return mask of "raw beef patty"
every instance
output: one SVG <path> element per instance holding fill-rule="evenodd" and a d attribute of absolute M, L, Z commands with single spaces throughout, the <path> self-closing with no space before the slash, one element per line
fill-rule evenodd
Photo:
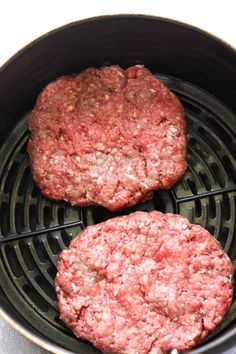
<path fill-rule="evenodd" d="M 150 213 L 136 212 L 127 216 L 117 217 L 96 225 L 88 227 L 72 241 L 68 250 L 62 251 L 58 265 L 58 271 L 55 284 L 61 318 L 77 336 L 90 341 L 105 353 L 114 354 L 156 354 L 164 353 L 173 349 L 186 350 L 203 340 L 209 332 L 220 322 L 230 306 L 233 294 L 232 280 L 233 268 L 231 261 L 221 247 L 218 241 L 200 226 L 190 224 L 188 220 L 178 215 L 168 214 L 153 211 Z"/>
<path fill-rule="evenodd" d="M 29 128 L 32 133 L 28 148 L 34 178 L 44 195 L 55 200 L 66 200 L 73 205 L 82 206 L 94 204 L 103 206 L 111 210 L 115 210 L 132 205 L 150 195 L 150 191 L 160 188 L 169 188 L 184 175 L 186 167 L 186 147 L 185 124 L 183 117 L 183 109 L 177 97 L 167 89 L 165 85 L 151 74 L 149 70 L 141 66 L 131 67 L 125 71 L 118 66 L 112 66 L 99 69 L 90 68 L 75 76 L 65 76 L 58 79 L 47 86 L 39 96 L 29 122 Z"/>

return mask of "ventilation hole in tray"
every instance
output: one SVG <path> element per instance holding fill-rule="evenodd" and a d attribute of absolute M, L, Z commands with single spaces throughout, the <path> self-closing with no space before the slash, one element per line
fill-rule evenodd
<path fill-rule="evenodd" d="M 210 124 L 211 129 L 213 130 L 222 141 L 228 145 L 233 142 L 231 135 L 227 133 L 225 129 L 222 125 L 218 124 L 217 120 L 210 117 L 207 117 L 207 122 L 211 123 Z"/>
<path fill-rule="evenodd" d="M 219 143 L 215 140 L 211 134 L 207 132 L 204 128 L 200 127 L 199 126 L 198 130 L 201 135 L 206 138 L 206 140 L 209 146 L 209 142 L 210 143 L 211 148 L 216 149 L 218 151 L 222 150 L 221 149 L 221 147 Z"/>
<path fill-rule="evenodd" d="M 27 243 L 28 242 L 23 240 L 19 242 L 19 246 L 21 253 L 22 256 L 26 265 L 26 267 L 31 271 L 38 267 L 37 266 L 34 259 L 33 258 L 30 249 L 30 245 Z"/>
<path fill-rule="evenodd" d="M 208 214 L 210 218 L 215 218 L 216 216 L 216 204 L 214 199 L 211 195 L 209 198 L 209 202 L 208 206 L 209 206 L 208 210 Z"/>
<path fill-rule="evenodd" d="M 199 172 L 199 175 L 202 181 L 204 186 L 205 186 L 206 190 L 209 191 L 211 190 L 211 184 L 206 174 L 201 172 Z"/>
<path fill-rule="evenodd" d="M 189 137 L 188 141 L 188 145 L 189 145 L 194 147 L 196 143 L 196 142 L 195 138 L 191 137 Z"/>
<path fill-rule="evenodd" d="M 129 214 L 131 212 L 130 209 L 131 208 L 126 208 L 121 211 L 112 212 L 102 207 L 94 206 L 89 206 L 91 207 L 84 208 L 84 223 L 82 223 L 86 226 L 96 224 L 112 218 L 117 216 Z"/>
<path fill-rule="evenodd" d="M 196 199 L 195 202 L 195 213 L 196 217 L 200 218 L 199 217 L 201 216 L 202 212 L 202 207 L 201 203 L 199 199 Z"/>
<path fill-rule="evenodd" d="M 16 278 L 20 278 L 23 274 L 23 271 L 19 261 L 14 246 L 8 245 L 6 245 L 5 250 L 6 255 L 8 262 L 9 265 L 13 274 Z"/>
<path fill-rule="evenodd" d="M 130 207 L 125 208 L 125 211 L 126 209 L 128 214 L 129 214 L 133 212 L 138 211 L 150 212 L 155 209 L 160 211 L 161 209 L 166 208 L 166 204 L 164 207 L 163 203 L 164 203 L 162 196 L 163 198 L 162 192 L 164 191 L 155 191 L 151 200 L 149 200 L 142 202 Z"/>
<path fill-rule="evenodd" d="M 41 191 L 40 190 L 34 182 L 31 194 L 32 197 L 35 198 L 39 197 L 41 195 Z"/>
<path fill-rule="evenodd" d="M 194 126 L 194 121 L 188 116 L 190 115 L 186 115 L 185 119 L 186 117 L 187 126 Z"/>
<path fill-rule="evenodd" d="M 59 315 L 56 315 L 54 321 L 55 319 L 55 322 L 59 325 L 61 326 L 59 327 L 63 327 L 63 329 L 66 333 L 71 334 L 69 335 L 73 337 L 74 335 L 73 336 L 73 332 L 70 331 L 66 326 L 64 322 L 60 319 Z"/>
<path fill-rule="evenodd" d="M 212 226 L 208 226 L 207 229 L 213 237 L 215 232 L 215 227 L 211 225 Z"/>
<path fill-rule="evenodd" d="M 153 209 L 163 212 L 161 213 L 163 213 L 167 212 L 168 202 L 162 198 L 162 193 L 160 192 L 155 192 L 154 200 L 154 204 L 155 208 L 153 208 L 153 203 L 151 203 L 152 207 L 152 211 Z M 149 210 L 147 211 L 151 211 L 151 210 Z"/>
<path fill-rule="evenodd" d="M 43 210 L 43 218 L 45 227 L 48 228 L 50 227 L 51 215 L 51 210 L 49 206 L 45 206 Z"/>
<path fill-rule="evenodd" d="M 54 287 L 41 276 L 37 275 L 35 278 L 36 283 L 37 283 L 42 290 L 54 301 L 56 300 L 56 296 Z"/>
<path fill-rule="evenodd" d="M 24 216 L 23 207 L 21 203 L 16 203 L 15 208 L 15 225 L 16 231 L 18 234 L 22 233 L 23 230 L 25 226 L 24 223 Z"/>
<path fill-rule="evenodd" d="M 4 187 L 4 192 L 6 193 L 8 193 L 12 192 L 12 187 L 15 183 L 16 178 L 17 174 L 18 166 L 18 164 L 15 160 L 12 165 L 8 173 L 6 181 Z"/>
<path fill-rule="evenodd" d="M 196 115 L 200 115 L 201 111 L 199 108 L 187 101 L 186 100 L 182 100 L 182 103 L 184 107 L 187 112 L 189 111 L 190 113 L 194 113 Z"/>
<path fill-rule="evenodd" d="M 7 203 L 3 202 L 1 205 L 0 212 L 0 218 L 1 230 L 1 234 L 4 236 L 8 235 L 10 231 L 10 221 L 9 212 L 9 208 Z"/>
<path fill-rule="evenodd" d="M 64 208 L 60 207 L 60 209 L 59 207 L 57 213 L 58 215 L 58 221 L 59 225 L 64 225 Z"/>
<path fill-rule="evenodd" d="M 24 284 L 22 288 L 23 288 L 23 290 L 29 298 L 33 303 L 35 305 L 39 308 L 42 312 L 47 313 L 49 309 L 49 307 L 46 301 L 45 302 L 41 296 L 40 297 L 37 291 L 35 291 L 33 287 L 28 285 L 29 284 Z"/>
<path fill-rule="evenodd" d="M 224 163 L 224 167 L 230 179 L 232 179 L 235 184 L 236 182 L 236 166 L 234 167 L 231 161 L 228 156 L 223 156 L 222 158 Z"/>
<path fill-rule="evenodd" d="M 45 249 L 44 242 L 38 238 L 34 237 L 36 238 L 33 238 L 33 242 L 36 252 L 41 263 L 43 263 L 47 262 L 48 258 L 47 253 Z"/>
<path fill-rule="evenodd" d="M 21 196 L 25 195 L 27 191 L 28 187 L 28 185 L 30 178 L 30 169 L 31 168 L 27 167 L 26 168 L 21 179 L 18 190 L 18 195 Z"/>
<path fill-rule="evenodd" d="M 220 239 L 219 239 L 222 246 L 224 248 L 226 244 L 228 237 L 229 229 L 225 227 L 223 228 L 222 229 L 220 233 Z"/>
<path fill-rule="evenodd" d="M 30 227 L 31 231 L 35 231 L 36 230 L 37 220 L 37 210 L 35 205 L 33 204 L 31 204 L 29 208 L 29 219 Z"/>
<path fill-rule="evenodd" d="M 192 192 L 192 194 L 196 195 L 197 194 L 198 194 L 197 186 L 196 185 L 192 178 L 187 178 L 187 182 Z"/>
<path fill-rule="evenodd" d="M 214 173 L 214 177 L 215 181 L 217 181 L 219 183 L 220 187 L 224 188 L 225 186 L 225 179 L 221 172 L 219 167 L 218 166 L 214 161 L 211 165 L 211 169 L 212 169 Z"/>
<path fill-rule="evenodd" d="M 222 215 L 224 220 L 230 220 L 230 213 L 231 209 L 230 206 L 230 202 L 228 194 L 223 194 L 223 200 L 222 204 L 223 208 L 223 215 Z"/>
<path fill-rule="evenodd" d="M 71 238 L 65 230 L 61 230 L 61 235 L 63 242 L 67 248 L 68 248 L 71 241 L 72 237 Z"/>
<path fill-rule="evenodd" d="M 54 255 L 58 255 L 61 250 L 61 246 L 60 248 L 57 238 L 55 238 L 52 234 L 48 234 L 47 239 L 49 245 L 51 250 Z"/>
<path fill-rule="evenodd" d="M 48 273 L 52 279 L 55 279 L 57 272 L 57 271 L 56 267 L 49 267 L 47 270 Z"/>
<path fill-rule="evenodd" d="M 21 154 L 25 155 L 26 151 L 27 151 L 28 139 L 28 134 L 27 132 L 27 136 L 24 137 L 25 141 L 22 145 L 19 151 Z"/>

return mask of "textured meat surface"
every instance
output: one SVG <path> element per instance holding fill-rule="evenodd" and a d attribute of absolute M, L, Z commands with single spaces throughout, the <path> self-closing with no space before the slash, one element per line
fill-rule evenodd
<path fill-rule="evenodd" d="M 96 225 L 88 227 L 72 241 L 68 250 L 63 250 L 59 258 L 56 286 L 59 308 L 62 320 L 72 329 L 76 336 L 90 341 L 104 352 L 111 354 L 161 354 L 173 349 L 186 350 L 203 340 L 209 331 L 212 331 L 221 320 L 231 304 L 233 293 L 232 281 L 233 269 L 232 263 L 217 241 L 202 227 L 190 224 L 188 220 L 178 215 L 168 214 L 153 211 L 149 213 L 136 212 L 127 216 L 117 217 Z"/>
<path fill-rule="evenodd" d="M 44 195 L 55 200 L 65 200 L 74 205 L 82 206 L 92 204 L 102 205 L 111 210 L 115 210 L 132 205 L 145 198 L 154 189 L 170 187 L 183 176 L 186 168 L 186 147 L 185 124 L 183 117 L 183 109 L 177 97 L 167 89 L 163 83 L 157 79 L 145 68 L 141 66 L 131 67 L 125 71 L 118 66 L 112 66 L 99 69 L 91 68 L 84 71 L 76 76 L 64 76 L 49 84 L 38 97 L 37 102 L 29 121 L 29 128 L 32 134 L 28 145 L 28 149 L 34 178 Z"/>

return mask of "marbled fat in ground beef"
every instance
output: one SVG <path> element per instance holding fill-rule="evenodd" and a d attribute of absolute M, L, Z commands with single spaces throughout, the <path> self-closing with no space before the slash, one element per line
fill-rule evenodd
<path fill-rule="evenodd" d="M 31 136 L 28 147 L 33 176 L 44 195 L 54 200 L 66 200 L 73 205 L 82 206 L 93 204 L 103 206 L 111 210 L 115 210 L 132 205 L 150 196 L 150 191 L 161 188 L 169 188 L 182 177 L 186 169 L 186 134 L 183 108 L 177 97 L 159 80 L 147 69 L 142 66 L 138 65 L 124 70 L 118 66 L 104 67 L 99 69 L 90 68 L 77 75 L 61 77 L 47 86 L 38 97 L 37 102 L 29 121 Z"/>
<path fill-rule="evenodd" d="M 107 221 L 87 228 L 73 239 L 68 250 L 61 251 L 56 282 L 56 290 L 61 318 L 77 337 L 90 341 L 105 353 L 114 354 L 157 354 L 165 353 L 173 349 L 186 350 L 201 342 L 206 336 L 220 322 L 230 306 L 233 294 L 232 278 L 233 274 L 233 266 L 227 255 L 222 249 L 219 242 L 206 230 L 197 225 L 190 224 L 188 220 L 179 215 L 167 214 L 154 211 L 149 213 L 136 212 L 127 216 L 116 217 Z"/>

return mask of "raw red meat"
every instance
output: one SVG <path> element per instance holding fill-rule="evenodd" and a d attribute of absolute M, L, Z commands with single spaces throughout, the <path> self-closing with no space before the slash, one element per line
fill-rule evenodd
<path fill-rule="evenodd" d="M 76 336 L 90 341 L 104 352 L 111 354 L 161 354 L 173 349 L 186 350 L 203 340 L 206 336 L 222 319 L 231 304 L 233 293 L 232 279 L 233 273 L 232 263 L 217 241 L 208 231 L 197 225 L 190 224 L 188 220 L 178 215 L 161 213 L 154 211 L 150 213 L 136 212 L 127 216 L 117 217 L 96 225 L 88 227 L 72 241 L 69 248 L 61 253 L 56 280 L 56 288 L 61 319 L 72 329 Z"/>
<path fill-rule="evenodd" d="M 58 79 L 46 87 L 38 98 L 37 102 L 29 121 L 29 128 L 32 134 L 28 148 L 34 178 L 44 195 L 55 200 L 65 200 L 74 205 L 82 206 L 93 204 L 101 205 L 111 210 L 116 210 L 127 206 L 131 206 L 150 195 L 150 191 L 161 188 L 169 188 L 184 175 L 186 167 L 186 144 L 185 125 L 183 109 L 177 97 L 159 80 L 145 68 L 141 66 L 134 66 L 125 71 L 118 66 L 112 66 L 99 69 L 90 68 L 75 76 L 65 76 Z"/>

